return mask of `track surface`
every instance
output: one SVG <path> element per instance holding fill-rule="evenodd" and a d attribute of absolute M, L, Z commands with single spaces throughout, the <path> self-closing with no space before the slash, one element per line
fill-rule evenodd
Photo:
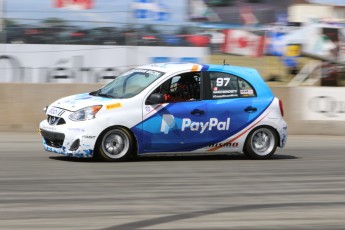
<path fill-rule="evenodd" d="M 115 163 L 105 163 L 88 160 L 76 160 L 48 153 L 43 151 L 38 133 L 0 133 L 0 229 L 106 229 L 110 230 L 127 229 L 320 229 L 345 229 L 345 137 L 301 136 L 291 136 L 285 149 L 278 149 L 273 160 L 259 161 L 247 160 L 243 155 L 196 157 L 153 157 L 140 159 L 133 162 Z"/>

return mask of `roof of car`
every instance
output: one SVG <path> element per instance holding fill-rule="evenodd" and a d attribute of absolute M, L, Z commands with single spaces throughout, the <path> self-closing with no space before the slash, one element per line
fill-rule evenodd
<path fill-rule="evenodd" d="M 227 65 L 205 64 L 190 63 L 178 62 L 169 62 L 165 63 L 155 63 L 139 67 L 141 68 L 150 69 L 167 73 L 171 72 L 172 73 L 182 71 L 213 71 L 224 72 L 236 75 L 248 80 L 254 80 L 260 78 L 261 80 L 261 77 L 256 69 L 248 67 L 237 66 Z M 249 78 L 251 79 L 246 79 Z"/>
<path fill-rule="evenodd" d="M 140 68 L 154 69 L 155 70 L 165 72 L 174 72 L 190 70 L 191 71 L 216 71 L 227 72 L 239 75 L 257 72 L 255 69 L 247 67 L 237 66 L 226 65 L 204 64 L 191 63 L 179 62 L 167 62 L 165 63 L 154 63 L 142 66 Z"/>
<path fill-rule="evenodd" d="M 175 62 L 168 62 L 166 63 L 155 63 L 143 66 L 142 66 L 139 68 L 151 69 L 164 72 L 166 73 L 169 72 L 185 71 L 187 70 L 196 71 L 200 71 L 203 65 L 198 64 L 194 63 Z"/>

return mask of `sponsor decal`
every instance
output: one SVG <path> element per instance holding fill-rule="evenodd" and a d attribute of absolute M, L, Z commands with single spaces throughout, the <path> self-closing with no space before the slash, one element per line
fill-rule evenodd
<path fill-rule="evenodd" d="M 83 136 L 82 137 L 82 138 L 87 139 L 95 139 L 96 137 L 97 136 L 85 135 Z"/>
<path fill-rule="evenodd" d="M 68 156 L 81 157 L 92 157 L 93 155 L 94 150 L 92 149 L 87 149 L 75 151 L 70 151 L 66 149 L 67 148 L 63 146 L 60 148 L 50 147 L 52 146 L 47 145 L 45 141 L 43 141 L 43 145 L 45 150 L 51 152 Z"/>
<path fill-rule="evenodd" d="M 213 92 L 215 94 L 235 94 L 233 93 L 237 94 L 237 90 L 221 90 Z"/>
<path fill-rule="evenodd" d="M 240 94 L 243 95 L 247 95 L 248 94 L 252 95 L 253 94 L 253 90 L 249 89 L 250 90 L 240 90 Z"/>
<path fill-rule="evenodd" d="M 81 132 L 85 132 L 85 129 L 83 128 L 68 128 L 69 131 L 74 131 Z"/>
<path fill-rule="evenodd" d="M 201 133 L 199 134 L 205 133 L 203 132 L 207 130 L 210 131 L 214 129 L 221 131 L 224 130 L 229 130 L 230 126 L 230 118 L 226 118 L 228 119 L 225 121 L 220 121 L 216 118 L 209 118 L 211 119 L 207 122 L 193 122 L 191 119 L 187 118 L 183 118 L 182 123 L 181 131 L 186 131 L 184 130 L 188 129 L 191 131 L 196 131 Z"/>
<path fill-rule="evenodd" d="M 201 134 L 205 132 L 206 131 L 210 131 L 215 130 L 222 131 L 229 130 L 230 128 L 230 118 L 228 118 L 224 121 L 220 121 L 216 118 L 210 118 L 209 121 L 205 122 L 199 122 L 193 121 L 189 118 L 183 118 L 182 121 L 181 127 L 181 131 L 183 132 L 187 130 L 194 132 L 198 132 Z M 169 114 L 164 114 L 162 120 L 161 126 L 161 130 L 159 130 L 165 134 L 168 134 L 170 129 L 174 127 L 176 123 L 175 120 L 174 116 Z"/>
<path fill-rule="evenodd" d="M 151 107 L 147 106 L 146 105 L 145 110 L 146 112 L 150 112 L 151 111 Z"/>
<path fill-rule="evenodd" d="M 47 113 L 48 114 L 54 116 L 61 116 L 65 111 L 61 109 L 54 107 L 49 107 Z"/>
<path fill-rule="evenodd" d="M 213 99 L 220 98 L 225 98 L 236 97 L 239 95 L 235 94 L 227 94 L 223 95 L 213 95 Z"/>
<path fill-rule="evenodd" d="M 239 144 L 238 142 L 229 142 L 227 143 L 216 143 L 208 145 L 206 148 L 218 148 L 216 147 L 223 148 L 236 148 L 240 145 Z"/>
<path fill-rule="evenodd" d="M 190 70 L 192 71 L 196 71 L 200 68 L 199 67 L 198 65 L 193 65 L 192 69 Z"/>
<path fill-rule="evenodd" d="M 120 103 L 114 103 L 116 104 L 112 104 L 106 105 L 106 109 L 109 110 L 119 108 L 123 107 L 122 106 L 122 104 Z"/>
<path fill-rule="evenodd" d="M 164 134 L 168 134 L 170 128 L 173 128 L 175 125 L 175 120 L 173 115 L 168 114 L 164 114 L 162 118 L 161 129 L 160 131 L 164 133 Z"/>

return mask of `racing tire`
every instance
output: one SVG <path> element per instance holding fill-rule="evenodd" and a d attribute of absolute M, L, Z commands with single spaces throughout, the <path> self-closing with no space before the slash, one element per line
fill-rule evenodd
<path fill-rule="evenodd" d="M 244 154 L 251 159 L 261 160 L 270 158 L 273 155 L 276 150 L 278 141 L 278 137 L 276 133 L 272 128 L 268 127 L 259 127 L 250 132 L 250 133 L 247 138 L 243 149 Z"/>
<path fill-rule="evenodd" d="M 100 138 L 97 142 L 96 147 L 96 155 L 100 160 L 107 161 L 122 161 L 129 160 L 133 156 L 133 152 L 135 144 L 134 138 L 130 132 L 124 128 L 118 127 L 110 129 L 103 133 Z"/>

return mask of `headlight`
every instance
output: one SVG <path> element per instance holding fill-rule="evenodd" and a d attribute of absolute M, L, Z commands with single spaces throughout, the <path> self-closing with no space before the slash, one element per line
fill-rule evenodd
<path fill-rule="evenodd" d="M 75 112 L 70 115 L 69 114 L 69 119 L 73 120 L 74 121 L 81 121 L 93 119 L 95 118 L 95 116 L 97 113 L 102 107 L 102 105 L 98 105 L 94 106 L 86 107 Z"/>

